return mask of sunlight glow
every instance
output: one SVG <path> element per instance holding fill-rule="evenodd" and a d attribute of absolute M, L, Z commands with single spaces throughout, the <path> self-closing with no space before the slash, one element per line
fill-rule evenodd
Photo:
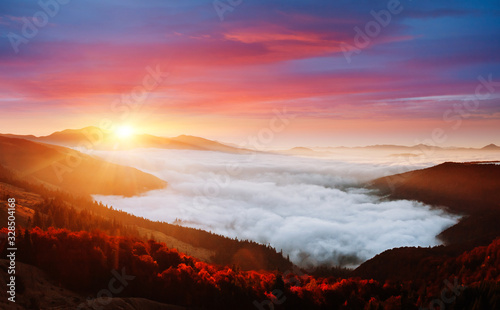
<path fill-rule="evenodd" d="M 116 133 L 117 137 L 121 139 L 125 139 L 129 138 L 133 135 L 134 131 L 132 127 L 131 126 L 123 125 L 125 126 L 121 126 L 116 129 Z"/>

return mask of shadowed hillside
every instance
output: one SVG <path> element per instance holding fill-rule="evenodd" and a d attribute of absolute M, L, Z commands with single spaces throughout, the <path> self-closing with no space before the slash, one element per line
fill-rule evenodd
<path fill-rule="evenodd" d="M 412 199 L 417 200 L 434 205 L 442 205 L 447 206 L 452 212 L 462 212 L 469 214 L 500 208 L 500 165 L 493 164 L 471 163 L 453 163 L 449 162 L 434 167 L 381 178 L 373 181 L 372 185 L 383 193 L 389 195 L 393 199 Z"/>
<path fill-rule="evenodd" d="M 442 232 L 438 237 L 445 241 L 446 245 L 433 248 L 399 248 L 386 251 L 359 266 L 353 273 L 354 275 L 384 280 L 388 278 L 402 280 L 417 277 L 423 272 L 429 272 L 428 267 L 436 268 L 446 259 L 456 256 L 466 250 L 470 250 L 475 247 L 488 245 L 500 235 L 500 179 L 500 165 L 483 163 L 445 163 L 434 167 L 391 176 L 378 179 L 372 182 L 371 186 L 379 190 L 390 199 L 410 199 L 445 208 L 450 212 L 454 212 L 463 216 L 459 223 Z"/>
<path fill-rule="evenodd" d="M 420 201 L 430 205 L 443 206 L 451 212 L 464 215 L 463 219 L 456 225 L 443 232 L 440 237 L 449 244 L 458 243 L 462 244 L 469 243 L 474 246 L 487 244 L 500 234 L 500 227 L 498 223 L 500 219 L 500 165 L 481 163 L 445 163 L 434 167 L 391 176 L 374 180 L 372 186 L 380 190 L 382 194 L 387 195 L 391 199 L 407 199 Z"/>
<path fill-rule="evenodd" d="M 15 305 L 7 301 L 8 296 L 3 289 L 0 293 L 0 308 L 12 310 L 33 309 L 83 310 L 108 309 L 135 310 L 182 310 L 186 308 L 156 302 L 141 298 L 125 298 L 115 297 L 110 300 L 103 298 L 96 298 L 92 300 L 88 300 L 86 295 L 68 290 L 57 285 L 50 275 L 34 266 L 18 262 L 17 271 L 18 269 L 17 278 L 21 284 L 18 288 L 17 300 Z M 7 270 L 9 264 L 8 260 L 0 259 L 0 282 L 4 288 L 8 282 L 4 281 L 9 278 Z M 109 273 L 108 277 L 112 277 L 111 273 Z"/>

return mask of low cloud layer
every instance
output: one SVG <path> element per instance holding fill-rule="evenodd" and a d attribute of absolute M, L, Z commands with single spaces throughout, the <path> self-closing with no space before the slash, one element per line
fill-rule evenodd
<path fill-rule="evenodd" d="M 379 177 L 409 170 L 416 167 L 404 167 L 382 163 L 366 163 L 263 154 L 254 156 L 227 154 L 212 152 L 149 149 L 117 152 L 98 152 L 94 154 L 114 162 L 132 166 L 155 175 L 169 182 L 168 189 L 153 191 L 139 197 L 95 196 L 96 200 L 133 214 L 151 219 L 172 222 L 179 218 L 185 226 L 200 228 L 228 236 L 254 240 L 265 244 L 269 244 L 289 255 L 292 261 L 300 265 L 319 264 L 354 266 L 387 249 L 402 246 L 431 246 L 439 244 L 435 236 L 458 221 L 457 217 L 414 201 L 384 201 L 360 186 L 363 182 Z"/>

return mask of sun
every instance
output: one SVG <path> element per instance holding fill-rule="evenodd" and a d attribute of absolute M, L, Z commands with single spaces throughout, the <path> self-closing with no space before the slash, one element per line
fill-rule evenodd
<path fill-rule="evenodd" d="M 119 126 L 116 130 L 116 134 L 118 138 L 123 139 L 127 139 L 131 137 L 134 133 L 134 129 L 131 126 L 125 125 L 121 126 Z"/>

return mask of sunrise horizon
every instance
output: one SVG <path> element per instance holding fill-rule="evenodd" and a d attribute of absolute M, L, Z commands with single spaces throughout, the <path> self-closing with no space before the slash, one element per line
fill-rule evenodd
<path fill-rule="evenodd" d="M 255 149 L 258 145 L 262 149 L 278 149 L 299 147 L 318 148 L 340 148 L 344 147 L 351 148 L 361 148 L 370 146 L 385 145 L 389 145 L 407 147 L 412 147 L 420 145 L 451 149 L 458 148 L 482 148 L 491 145 L 500 145 L 500 141 L 494 138 L 490 140 L 484 139 L 479 142 L 476 137 L 475 143 L 465 144 L 467 143 L 456 144 L 445 142 L 436 141 L 430 136 L 422 140 L 416 139 L 412 142 L 405 142 L 401 140 L 388 138 L 377 141 L 372 140 L 366 144 L 361 144 L 351 141 L 345 144 L 339 144 L 338 142 L 331 140 L 330 144 L 324 144 L 310 142 L 311 139 L 306 138 L 303 142 L 299 141 L 295 138 L 293 142 L 283 143 L 273 143 L 262 145 L 262 143 L 254 145 Z M 105 133 L 110 133 L 115 132 L 121 128 L 125 127 L 129 127 L 131 132 L 128 134 L 134 136 L 147 135 L 151 135 L 164 138 L 173 138 L 181 136 L 192 136 L 211 140 L 226 144 L 240 145 L 241 144 L 248 144 L 248 140 L 252 138 L 258 139 L 258 131 L 252 134 L 229 137 L 225 135 L 221 138 L 218 136 L 203 135 L 202 131 L 188 134 L 177 132 L 170 135 L 164 134 L 158 131 L 141 131 L 140 127 L 125 124 L 123 125 L 116 125 L 116 129 L 105 129 L 111 127 L 105 126 L 102 127 L 91 125 L 80 127 L 59 129 L 40 134 L 35 134 L 32 132 L 24 130 L 21 132 L 0 132 L 0 135 L 12 135 L 27 136 L 32 135 L 38 138 L 49 136 L 55 133 L 69 130 L 74 131 L 91 128 L 96 128 Z M 276 140 L 282 140 L 277 137 Z"/>
<path fill-rule="evenodd" d="M 292 117 L 284 129 L 277 132 L 272 144 L 290 146 L 294 144 L 321 145 L 366 145 L 372 142 L 410 145 L 430 138 L 436 128 L 442 129 L 447 138 L 443 146 L 478 146 L 493 143 L 500 128 L 498 57 L 496 36 L 499 30 L 495 14 L 496 4 L 488 2 L 480 8 L 461 2 L 452 9 L 439 3 L 418 4 L 405 1 L 380 2 L 371 9 L 360 3 L 311 6 L 270 4 L 259 1 L 239 5 L 233 8 L 204 5 L 193 1 L 177 8 L 168 18 L 160 18 L 173 7 L 166 3 L 118 5 L 112 2 L 100 6 L 98 17 L 90 14 L 78 3 L 45 7 L 5 7 L 6 11 L 0 20 L 3 30 L 0 79 L 2 117 L 0 132 L 41 135 L 64 129 L 84 127 L 106 118 L 115 123 L 131 123 L 148 133 L 165 136 L 194 135 L 235 143 L 242 137 L 257 133 L 276 117 Z M 18 16 L 32 16 L 45 9 L 50 13 L 49 25 L 40 27 Z M 116 17 L 107 21 L 105 28 L 93 26 L 93 20 L 109 14 Z M 129 14 L 135 16 L 135 25 L 124 26 L 120 19 Z M 90 25 L 86 32 L 78 30 L 78 23 Z M 255 20 L 256 12 L 267 12 L 261 19 Z M 188 27 L 184 20 L 192 20 Z"/>
<path fill-rule="evenodd" d="M 0 280 L 0 309 L 119 310 L 326 310 L 487 310 L 500 309 L 500 0 L 457 1 L 441 0 L 72 0 L 1 0 L 0 5 Z"/>

